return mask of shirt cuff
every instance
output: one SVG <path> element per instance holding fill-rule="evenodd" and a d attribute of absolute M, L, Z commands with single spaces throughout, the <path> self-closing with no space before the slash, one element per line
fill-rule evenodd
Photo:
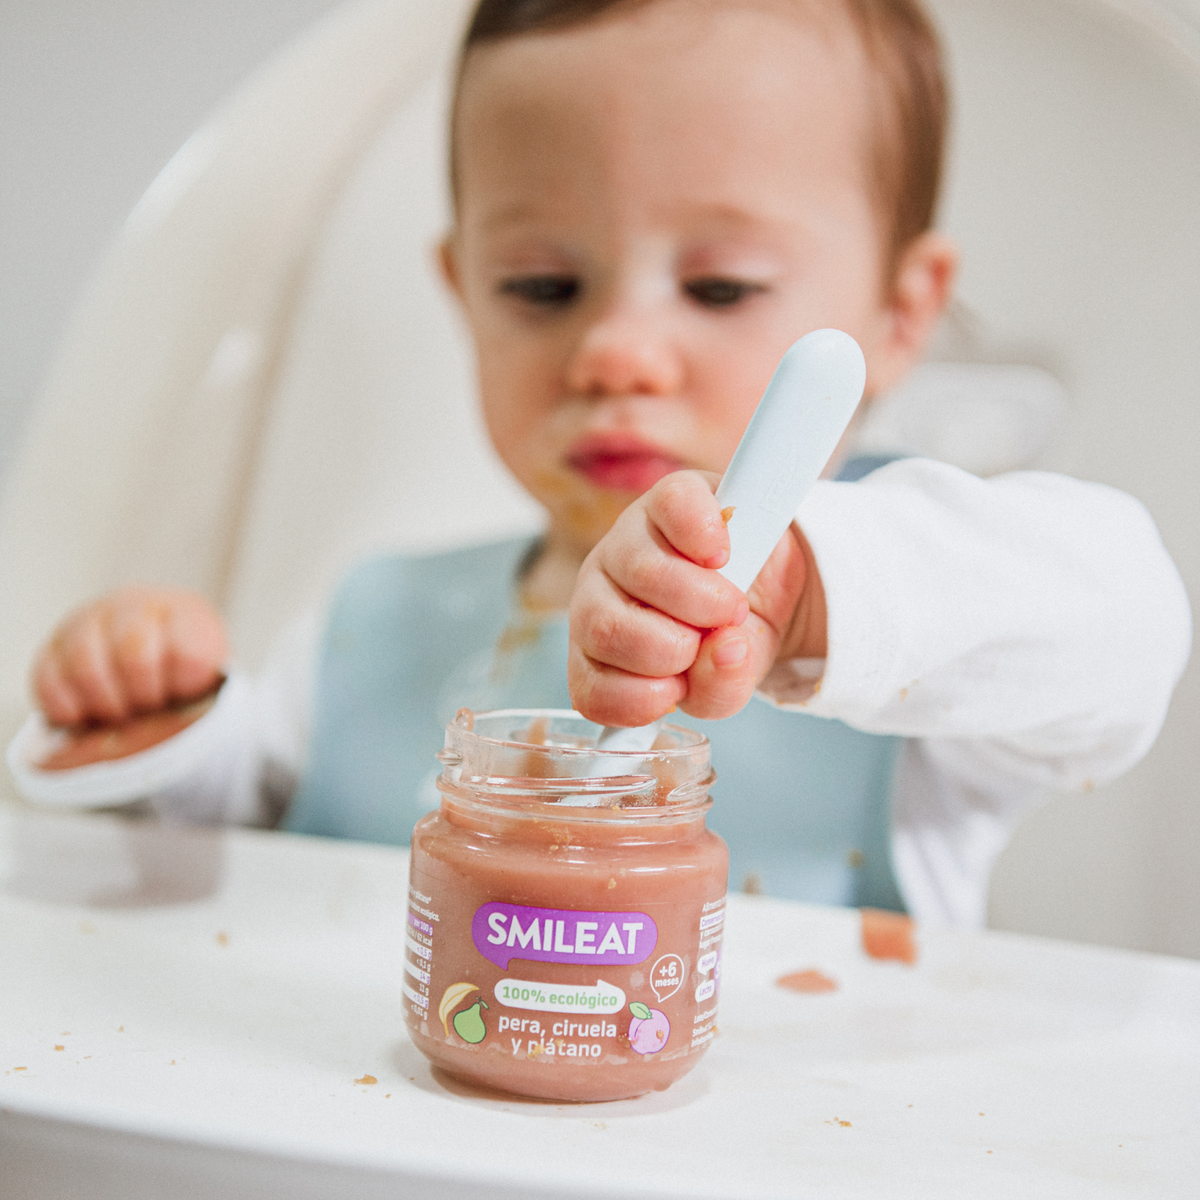
<path fill-rule="evenodd" d="M 878 496 L 864 485 L 820 480 L 802 503 L 797 518 L 814 556 L 826 596 L 828 653 L 825 659 L 798 659 L 775 665 L 760 689 L 778 704 L 798 705 L 815 715 L 853 720 L 854 715 L 871 713 L 892 697 L 905 617 L 892 581 L 896 580 L 896 547 L 878 534 Z"/>

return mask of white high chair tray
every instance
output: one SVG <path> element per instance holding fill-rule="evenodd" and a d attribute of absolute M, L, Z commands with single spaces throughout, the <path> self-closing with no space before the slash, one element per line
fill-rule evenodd
<path fill-rule="evenodd" d="M 6 1200 L 287 1197 L 745 1197 L 1034 1198 L 1195 1196 L 1200 1169 L 1200 963 L 1000 935 L 922 934 L 915 968 L 863 956 L 856 913 L 740 896 L 730 897 L 718 1039 L 699 1069 L 668 1091 L 631 1102 L 571 1106 L 480 1094 L 435 1074 L 409 1042 L 400 1019 L 406 854 L 390 848 L 244 831 L 182 831 L 104 817 L 52 817 L 0 812 L 0 1190 Z M 816 967 L 841 984 L 829 995 L 795 995 L 773 985 L 781 973 Z"/>

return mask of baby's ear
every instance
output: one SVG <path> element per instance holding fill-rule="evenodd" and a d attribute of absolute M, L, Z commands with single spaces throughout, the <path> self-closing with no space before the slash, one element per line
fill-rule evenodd
<path fill-rule="evenodd" d="M 436 254 L 439 273 L 443 280 L 454 294 L 461 300 L 462 296 L 461 281 L 453 233 L 447 233 L 438 243 Z"/>
<path fill-rule="evenodd" d="M 889 329 L 882 355 L 877 356 L 872 389 L 877 393 L 885 391 L 896 383 L 919 362 L 952 295 L 959 264 L 959 252 L 956 244 L 944 234 L 928 231 L 914 239 L 900 256 L 888 302 Z"/>

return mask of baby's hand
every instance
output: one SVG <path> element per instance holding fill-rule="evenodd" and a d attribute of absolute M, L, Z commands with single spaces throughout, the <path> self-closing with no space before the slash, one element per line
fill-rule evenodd
<path fill-rule="evenodd" d="M 781 540 L 746 597 L 717 572 L 729 558 L 729 533 L 713 492 L 718 476 L 689 471 L 669 475 L 627 508 L 582 566 L 571 604 L 568 676 L 572 703 L 586 717 L 602 725 L 641 726 L 659 718 L 677 707 L 699 719 L 723 718 L 740 711 L 778 656 L 824 655 L 825 615 L 819 580 L 807 547 L 794 525 Z"/>
<path fill-rule="evenodd" d="M 184 591 L 130 587 L 115 592 L 73 613 L 60 626 L 38 656 L 33 671 L 33 687 L 38 704 L 51 725 L 74 726 L 89 723 L 115 723 L 203 695 L 218 683 L 228 650 L 221 619 L 203 597 Z"/>

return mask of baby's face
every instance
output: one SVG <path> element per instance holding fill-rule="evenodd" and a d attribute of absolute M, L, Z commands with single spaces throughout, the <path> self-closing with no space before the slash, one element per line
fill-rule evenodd
<path fill-rule="evenodd" d="M 856 336 L 868 359 L 868 393 L 891 381 L 893 321 L 882 278 L 883 236 L 869 188 L 868 68 L 848 31 L 807 27 L 766 5 L 706 6 L 662 0 L 627 16 L 552 34 L 516 38 L 473 51 L 463 80 L 457 134 L 458 215 L 444 259 L 474 335 L 485 417 L 494 445 L 523 485 L 549 509 L 555 533 L 589 549 L 628 502 L 668 472 L 685 467 L 723 471 L 783 350 L 812 329 L 833 325 Z"/>

